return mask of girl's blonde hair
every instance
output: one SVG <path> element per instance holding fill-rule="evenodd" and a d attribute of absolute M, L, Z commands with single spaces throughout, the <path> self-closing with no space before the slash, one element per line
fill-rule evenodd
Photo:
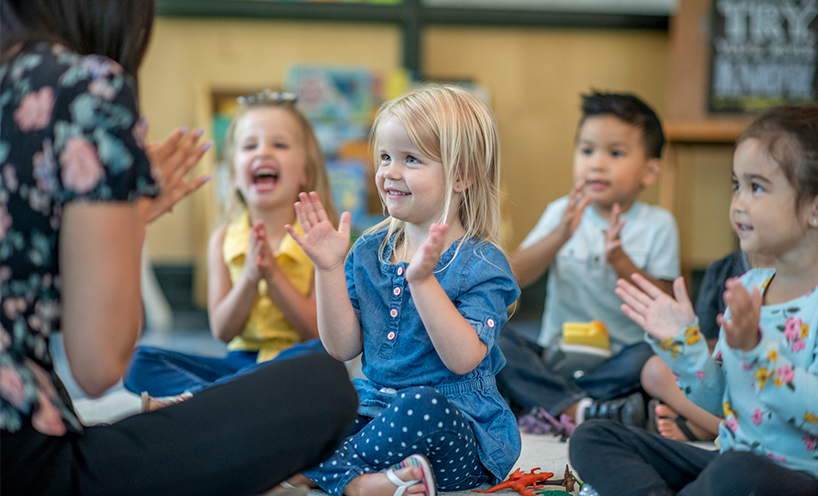
<path fill-rule="evenodd" d="M 247 206 L 245 200 L 236 186 L 235 168 L 232 162 L 236 149 L 236 132 L 240 121 L 248 112 L 260 109 L 275 108 L 287 111 L 295 118 L 301 129 L 305 154 L 305 171 L 306 184 L 302 187 L 303 192 L 316 191 L 320 198 L 330 220 L 337 226 L 338 219 L 333 200 L 324 157 L 312 126 L 293 101 L 285 100 L 266 100 L 244 105 L 240 105 L 227 130 L 225 138 L 224 153 L 226 161 L 229 165 L 229 174 L 232 190 L 227 200 L 224 213 L 225 219 L 229 221 L 235 219 Z"/>
<path fill-rule="evenodd" d="M 459 211 L 459 220 L 466 233 L 461 242 L 470 237 L 482 238 L 500 248 L 501 236 L 500 192 L 500 145 L 496 121 L 490 108 L 467 90 L 451 85 L 428 84 L 387 102 L 380 107 L 372 128 L 371 138 L 374 145 L 375 167 L 379 165 L 377 129 L 380 123 L 391 117 L 398 119 L 404 127 L 412 142 L 425 157 L 443 164 L 446 198 L 441 223 L 447 222 L 445 216 L 453 199 L 455 183 L 460 182 L 465 188 L 461 194 L 462 201 Z M 404 222 L 390 217 L 365 232 L 367 234 L 389 227 L 382 249 L 395 232 L 401 237 L 405 228 Z"/>

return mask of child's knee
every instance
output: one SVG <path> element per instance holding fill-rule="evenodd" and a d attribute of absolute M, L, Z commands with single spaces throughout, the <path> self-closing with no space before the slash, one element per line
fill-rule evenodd
<path fill-rule="evenodd" d="M 760 495 L 765 493 L 760 486 L 763 482 L 751 474 L 755 474 L 763 478 L 769 478 L 769 466 L 772 462 L 752 452 L 729 450 L 716 457 L 706 468 L 700 476 L 698 482 L 704 484 L 711 494 L 751 494 L 756 490 Z"/>
<path fill-rule="evenodd" d="M 672 374 L 667 366 L 660 357 L 654 355 L 648 359 L 642 369 L 640 376 L 640 380 L 644 389 L 652 396 L 659 396 L 662 390 L 668 385 L 667 381 L 672 379 Z"/>
<path fill-rule="evenodd" d="M 569 448 L 569 455 L 572 464 L 576 467 L 578 462 L 581 466 L 587 460 L 592 464 L 597 462 L 596 453 L 596 449 L 601 441 L 617 436 L 611 429 L 625 428 L 622 424 L 605 419 L 590 419 L 577 426 L 575 430 L 571 436 Z"/>

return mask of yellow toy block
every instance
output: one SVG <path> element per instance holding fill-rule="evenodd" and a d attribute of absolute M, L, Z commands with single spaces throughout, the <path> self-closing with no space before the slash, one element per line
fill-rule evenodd
<path fill-rule="evenodd" d="M 567 345 L 577 345 L 590 346 L 606 350 L 610 349 L 609 337 L 607 329 L 603 322 L 599 321 L 585 322 L 587 323 L 571 322 L 565 322 L 563 325 L 563 342 Z"/>

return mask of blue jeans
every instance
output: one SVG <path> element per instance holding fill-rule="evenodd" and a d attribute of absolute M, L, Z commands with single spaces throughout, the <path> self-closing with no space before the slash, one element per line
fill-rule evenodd
<path fill-rule="evenodd" d="M 123 378 L 123 385 L 127 390 L 137 394 L 146 391 L 149 395 L 158 397 L 181 394 L 187 391 L 194 393 L 212 385 L 230 381 L 236 377 L 253 371 L 270 362 L 256 363 L 258 352 L 242 351 L 230 351 L 223 357 L 198 356 L 149 346 L 138 346 L 135 351 Z M 311 353 L 326 353 L 320 339 L 313 339 L 301 343 L 297 343 L 281 352 L 271 362 Z"/>
<path fill-rule="evenodd" d="M 562 411 L 586 397 L 598 400 L 608 400 L 628 394 L 641 389 L 641 371 L 645 363 L 654 353 L 648 344 L 644 342 L 628 346 L 621 351 L 578 379 L 567 378 L 553 370 L 543 358 L 543 348 L 529 341 L 506 324 L 501 331 L 500 338 L 498 342 L 507 362 L 496 377 L 498 389 L 514 409 L 529 409 L 535 407 L 541 407 L 554 417 L 558 417 Z"/>
<path fill-rule="evenodd" d="M 341 496 L 350 481 L 365 473 L 380 472 L 413 454 L 420 453 L 428 458 L 435 475 L 437 488 L 442 491 L 461 491 L 477 487 L 488 479 L 489 474 L 480 463 L 476 439 L 468 421 L 447 397 L 430 387 L 418 387 L 405 389 L 375 418 L 359 416 L 350 435 L 330 458 L 303 474 L 332 496 Z"/>

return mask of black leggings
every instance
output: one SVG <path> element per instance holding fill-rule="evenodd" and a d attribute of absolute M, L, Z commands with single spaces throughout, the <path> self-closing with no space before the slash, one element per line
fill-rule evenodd
<path fill-rule="evenodd" d="M 311 354 L 271 363 L 255 372 L 204 390 L 184 402 L 144 414 L 136 415 L 110 425 L 87 427 L 82 433 L 53 437 L 39 433 L 28 423 L 15 433 L 0 432 L 0 491 L 4 495 L 187 495 L 256 495 L 329 457 L 349 432 L 356 416 L 357 397 L 343 365 L 325 354 Z"/>
<path fill-rule="evenodd" d="M 750 452 L 729 450 L 721 454 L 677 441 L 670 440 L 642 429 L 631 427 L 605 420 L 591 420 L 581 424 L 571 437 L 569 451 L 571 463 L 582 480 L 593 486 L 601 496 L 628 495 L 665 496 L 674 494 L 693 496 L 773 496 L 777 495 L 798 496 L 815 496 L 818 492 L 818 477 L 786 468 L 765 457 Z"/>

